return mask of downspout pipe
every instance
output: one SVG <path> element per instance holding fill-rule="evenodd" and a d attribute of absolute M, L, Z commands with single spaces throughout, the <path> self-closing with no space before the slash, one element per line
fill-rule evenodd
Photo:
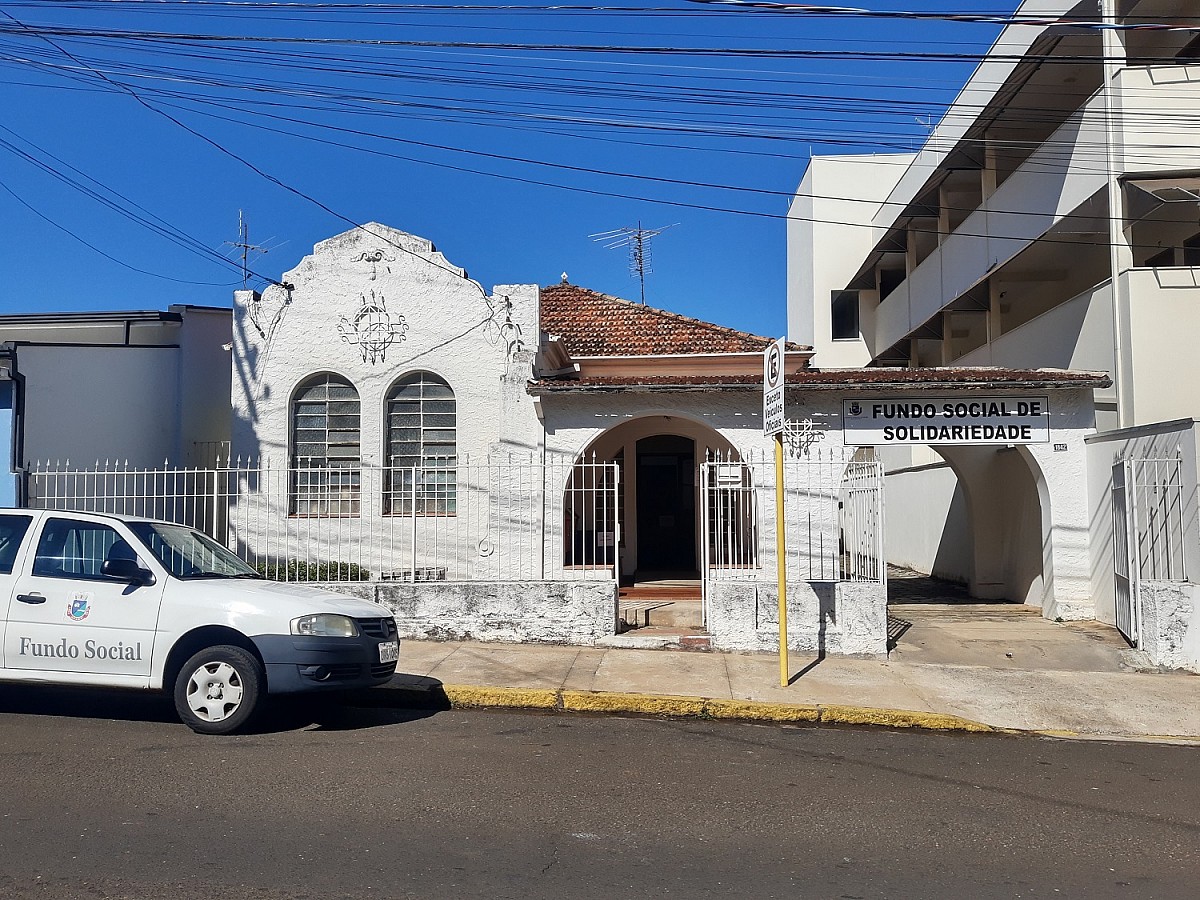
<path fill-rule="evenodd" d="M 27 475 L 24 471 L 24 433 L 26 385 L 24 375 L 18 370 L 17 345 L 11 341 L 0 345 L 0 360 L 6 360 L 9 378 L 13 385 L 12 396 L 12 431 L 10 443 L 10 473 L 17 477 L 16 504 L 22 508 L 28 505 L 28 482 Z"/>

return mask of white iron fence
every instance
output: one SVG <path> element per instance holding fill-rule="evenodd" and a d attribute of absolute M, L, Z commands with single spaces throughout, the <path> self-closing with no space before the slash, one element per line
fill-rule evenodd
<path fill-rule="evenodd" d="M 102 512 L 148 517 L 186 524 L 210 534 L 265 573 L 280 580 L 325 581 L 393 580 L 402 581 L 617 579 L 619 467 L 610 461 L 494 458 L 441 460 L 423 467 L 277 467 L 239 463 L 209 468 L 142 469 L 108 463 L 88 470 L 43 466 L 28 473 L 29 506 L 48 509 Z"/>
<path fill-rule="evenodd" d="M 1184 506 L 1181 459 L 1119 459 L 1113 464 L 1112 479 L 1113 554 L 1117 627 L 1133 646 L 1141 646 L 1141 584 L 1147 581 L 1186 581 Z"/>
<path fill-rule="evenodd" d="M 817 453 L 784 461 L 787 574 L 788 580 L 884 582 L 887 577 L 883 541 L 883 465 L 876 459 L 848 462 L 839 451 Z M 752 581 L 775 578 L 775 473 L 773 459 L 762 454 L 740 459 L 720 455 L 701 465 L 702 505 L 702 576 L 706 582 L 728 580 Z"/>
<path fill-rule="evenodd" d="M 205 531 L 270 576 L 282 580 L 511 581 L 620 578 L 621 531 L 624 514 L 619 464 L 596 459 L 462 458 L 430 460 L 422 467 L 220 465 L 215 467 L 144 469 L 109 463 L 86 469 L 44 464 L 28 473 L 29 505 L 39 508 L 117 513 L 179 522 Z M 841 450 L 787 460 L 785 467 L 785 516 L 789 580 L 883 582 L 887 576 L 882 547 L 883 471 L 878 460 L 847 462 Z M 701 569 L 705 585 L 714 580 L 773 580 L 775 572 L 774 464 L 768 455 L 730 456 L 712 458 L 700 465 Z"/>

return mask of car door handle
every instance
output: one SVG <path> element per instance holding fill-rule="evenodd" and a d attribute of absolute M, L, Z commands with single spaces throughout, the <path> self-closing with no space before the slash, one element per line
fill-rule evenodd
<path fill-rule="evenodd" d="M 20 602 L 30 604 L 41 604 L 46 602 L 46 598 L 39 594 L 21 594 L 16 596 L 16 599 Z"/>

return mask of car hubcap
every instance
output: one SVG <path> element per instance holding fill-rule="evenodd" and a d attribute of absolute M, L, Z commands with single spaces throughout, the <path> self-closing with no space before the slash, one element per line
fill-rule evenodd
<path fill-rule="evenodd" d="M 188 705 L 198 718 L 208 722 L 218 722 L 228 718 L 239 708 L 243 697 L 243 689 L 240 675 L 232 665 L 224 662 L 212 662 L 202 666 L 192 673 L 188 683 L 187 694 Z"/>

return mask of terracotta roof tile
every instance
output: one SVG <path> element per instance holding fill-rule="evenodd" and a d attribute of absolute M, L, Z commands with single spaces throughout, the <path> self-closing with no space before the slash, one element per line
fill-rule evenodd
<path fill-rule="evenodd" d="M 628 356 L 762 352 L 771 339 L 614 297 L 566 283 L 544 287 L 541 291 L 541 330 L 561 339 L 569 353 L 576 358 L 608 356 Z M 789 343 L 788 350 L 803 350 L 808 348 Z"/>
<path fill-rule="evenodd" d="M 823 390 L 862 386 L 914 390 L 949 388 L 993 389 L 1007 386 L 1029 388 L 1107 387 L 1112 383 L 1105 372 L 1052 369 L 1012 369 L 985 367 L 963 368 L 880 368 L 822 370 L 808 369 L 787 375 L 787 386 L 800 389 Z M 681 375 L 677 376 L 596 376 L 573 380 L 545 379 L 529 383 L 530 393 L 541 394 L 562 391 L 657 390 L 759 390 L 763 379 L 756 375 Z"/>

